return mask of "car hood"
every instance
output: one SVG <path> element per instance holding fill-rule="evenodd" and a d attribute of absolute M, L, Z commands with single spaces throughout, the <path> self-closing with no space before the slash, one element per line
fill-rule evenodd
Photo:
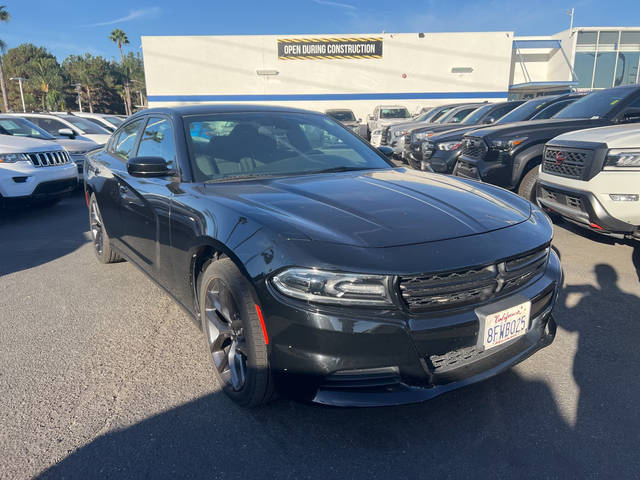
<path fill-rule="evenodd" d="M 378 128 L 398 124 L 402 122 L 406 122 L 406 118 L 399 118 L 397 119 L 390 119 L 378 120 L 377 124 Z"/>
<path fill-rule="evenodd" d="M 640 148 L 640 127 L 636 124 L 623 125 L 609 126 L 584 130 L 578 130 L 558 136 L 553 140 L 566 141 L 599 142 L 606 143 L 609 148 Z"/>
<path fill-rule="evenodd" d="M 477 128 L 479 127 L 475 124 L 448 123 L 438 124 L 426 125 L 422 127 L 411 130 L 411 133 L 426 132 L 441 132 L 448 131 L 454 129 L 460 128 L 471 127 Z"/>
<path fill-rule="evenodd" d="M 58 138 L 51 141 L 60 145 L 66 149 L 70 153 L 83 153 L 87 151 L 91 150 L 97 147 L 96 142 L 86 139 L 80 139 L 77 136 L 76 139 L 68 139 Z"/>
<path fill-rule="evenodd" d="M 396 169 L 313 175 L 256 181 L 230 182 L 204 185 L 205 195 L 214 196 L 242 215 L 248 216 L 280 233 L 291 232 L 302 234 L 308 239 L 364 247 L 385 247 L 423 243 L 480 234 L 521 223 L 531 216 L 530 204 L 516 195 L 495 187 L 461 179 L 397 168 Z"/>
<path fill-rule="evenodd" d="M 477 130 L 473 132 L 472 136 L 477 137 L 506 138 L 526 132 L 539 132 L 542 136 L 546 130 L 554 137 L 561 133 L 568 131 L 605 125 L 610 123 L 607 119 L 550 119 L 527 121 L 517 122 L 486 127 Z"/>
<path fill-rule="evenodd" d="M 60 146 L 48 140 L 36 139 L 28 137 L 21 137 L 9 135 L 0 135 L 0 153 L 26 153 L 61 150 Z"/>
<path fill-rule="evenodd" d="M 428 138 L 429 141 L 434 142 L 438 142 L 454 140 L 462 138 L 464 134 L 478 129 L 477 125 L 460 128 L 457 128 L 440 133 L 436 133 L 436 134 Z"/>
<path fill-rule="evenodd" d="M 406 129 L 408 130 L 414 128 L 431 124 L 431 122 L 419 121 L 408 121 L 410 122 L 404 121 L 406 122 L 401 122 L 393 124 L 391 128 L 392 128 L 392 130 L 402 129 Z M 437 126 L 437 123 L 432 124 Z"/>

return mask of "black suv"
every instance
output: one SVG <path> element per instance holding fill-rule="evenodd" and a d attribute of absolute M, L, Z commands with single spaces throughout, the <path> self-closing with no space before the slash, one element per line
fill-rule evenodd
<path fill-rule="evenodd" d="M 476 126 L 484 124 L 491 124 L 525 102 L 522 100 L 504 102 L 494 103 L 483 105 L 478 108 L 470 114 L 459 123 L 445 123 L 437 125 L 432 124 L 419 127 L 408 131 L 405 137 L 405 151 L 403 157 L 407 159 L 409 163 L 413 168 L 420 169 L 420 165 L 422 158 L 422 152 L 421 147 L 424 140 L 436 134 L 467 126 Z"/>
<path fill-rule="evenodd" d="M 478 129 L 464 136 L 461 155 L 454 169 L 454 175 L 480 180 L 514 190 L 527 199 L 535 201 L 535 185 L 545 143 L 555 137 L 566 132 L 596 127 L 640 121 L 640 84 L 596 91 L 576 101 L 548 120 L 521 122 Z"/>

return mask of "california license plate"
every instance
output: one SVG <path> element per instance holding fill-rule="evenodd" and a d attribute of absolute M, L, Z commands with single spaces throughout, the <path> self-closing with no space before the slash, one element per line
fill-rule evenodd
<path fill-rule="evenodd" d="M 484 334 L 483 343 L 485 350 L 491 349 L 523 335 L 527 332 L 529 325 L 531 302 L 529 301 L 493 314 L 486 315 L 484 323 Z"/>

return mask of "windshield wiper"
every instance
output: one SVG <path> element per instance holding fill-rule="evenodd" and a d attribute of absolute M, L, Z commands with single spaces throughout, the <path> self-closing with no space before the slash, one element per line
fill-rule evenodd
<path fill-rule="evenodd" d="M 374 170 L 378 168 L 374 167 L 359 167 L 339 166 L 321 170 L 308 172 L 306 172 L 310 174 L 331 173 L 348 172 L 353 171 L 370 170 Z"/>
<path fill-rule="evenodd" d="M 271 177 L 278 176 L 278 174 L 247 174 L 245 175 L 235 175 L 214 179 L 210 179 L 205 181 L 205 183 L 216 183 L 228 181 L 242 180 L 251 179 Z"/>

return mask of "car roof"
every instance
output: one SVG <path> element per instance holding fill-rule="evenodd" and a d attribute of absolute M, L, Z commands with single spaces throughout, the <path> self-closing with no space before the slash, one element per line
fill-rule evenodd
<path fill-rule="evenodd" d="M 128 118 L 134 118 L 155 113 L 180 116 L 198 115 L 218 113 L 278 112 L 301 113 L 323 115 L 316 111 L 307 110 L 289 107 L 267 105 L 247 104 L 208 104 L 206 105 L 185 105 L 170 107 L 159 107 L 146 109 L 136 113 Z"/>

